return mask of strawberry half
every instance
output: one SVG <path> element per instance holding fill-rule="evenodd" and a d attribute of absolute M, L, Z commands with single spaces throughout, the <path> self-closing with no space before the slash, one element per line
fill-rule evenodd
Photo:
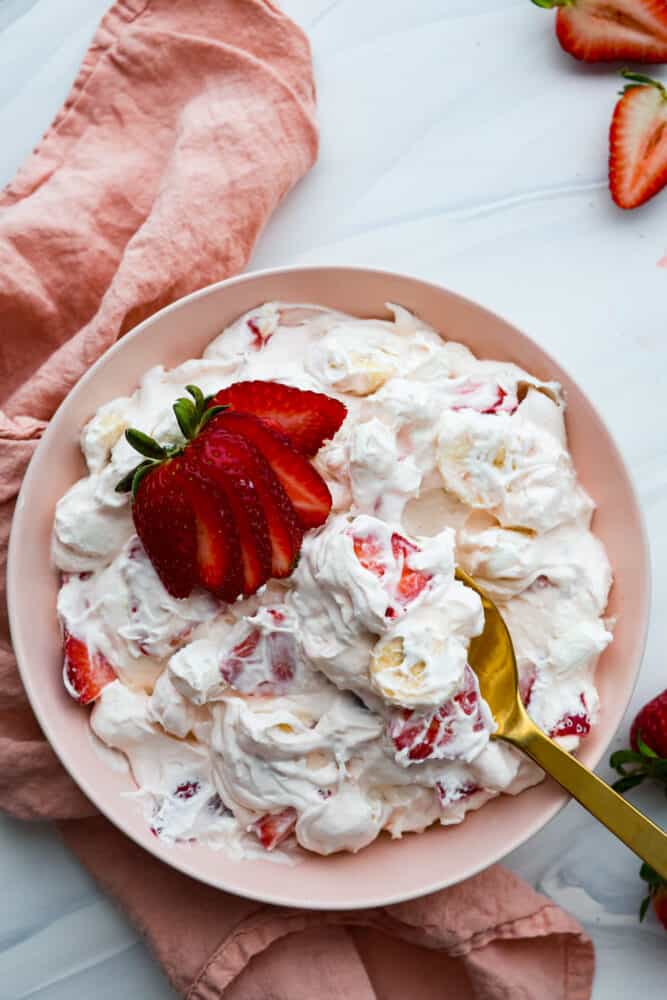
<path fill-rule="evenodd" d="M 116 673 L 107 659 L 98 651 L 91 653 L 85 643 L 64 629 L 64 654 L 65 658 L 64 669 L 68 689 L 74 692 L 79 703 L 87 704 L 96 699 L 104 687 L 116 679 Z"/>
<path fill-rule="evenodd" d="M 624 209 L 631 209 L 645 202 L 662 189 L 667 182 L 667 91 L 662 84 L 643 75 L 623 71 L 623 76 L 633 82 L 626 86 L 615 108 L 610 129 L 609 181 L 612 198 L 618 206 Z"/>
<path fill-rule="evenodd" d="M 209 434 L 222 427 L 242 436 L 259 450 L 269 464 L 291 502 L 304 528 L 316 527 L 324 523 L 331 509 L 332 499 L 326 483 L 307 459 L 261 420 L 249 414 L 237 412 L 226 412 L 216 420 Z"/>
<path fill-rule="evenodd" d="M 324 394 L 295 388 L 281 383 L 255 380 L 238 382 L 218 392 L 214 398 L 214 404 L 227 406 L 230 412 L 243 412 L 252 414 L 283 435 L 296 450 L 306 455 L 314 455 L 325 441 L 333 437 L 345 419 L 348 410 L 341 402 Z"/>
<path fill-rule="evenodd" d="M 239 534 L 242 575 L 242 594 L 249 595 L 256 592 L 267 580 L 271 574 L 272 556 L 267 521 L 257 487 L 253 477 L 256 473 L 256 457 L 245 440 L 236 435 L 230 434 L 216 424 L 205 434 L 201 435 L 184 453 L 184 462 L 188 475 L 206 478 L 212 482 L 230 507 Z"/>
<path fill-rule="evenodd" d="M 629 61 L 649 63 L 659 63 L 667 60 L 667 4 L 662 0 L 532 0 L 538 7 L 550 9 L 557 8 L 556 33 L 562 48 L 577 59 L 588 62 L 611 61 Z"/>

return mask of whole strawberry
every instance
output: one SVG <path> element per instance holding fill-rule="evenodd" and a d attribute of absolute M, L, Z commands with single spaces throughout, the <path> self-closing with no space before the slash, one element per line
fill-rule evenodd
<path fill-rule="evenodd" d="M 645 705 L 636 716 L 631 728 L 630 737 L 631 748 L 617 751 L 611 755 L 610 764 L 621 776 L 613 786 L 618 792 L 624 792 L 638 785 L 647 777 L 663 783 L 667 795 L 667 689 Z"/>
<path fill-rule="evenodd" d="M 665 929 L 667 929 L 667 882 L 645 862 L 640 869 L 640 876 L 648 885 L 648 893 L 642 902 L 639 913 L 640 921 L 643 921 L 649 906 L 652 903 L 656 916 Z"/>

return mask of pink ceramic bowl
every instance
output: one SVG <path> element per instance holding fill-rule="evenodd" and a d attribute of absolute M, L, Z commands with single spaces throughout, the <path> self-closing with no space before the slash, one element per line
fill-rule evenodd
<path fill-rule="evenodd" d="M 567 391 L 569 441 L 579 477 L 598 505 L 594 528 L 608 551 L 615 575 L 609 613 L 617 618 L 614 642 L 603 656 L 598 669 L 601 719 L 581 749 L 581 759 L 591 768 L 599 761 L 618 726 L 633 689 L 643 651 L 649 604 L 649 562 L 641 515 L 624 463 L 600 418 L 574 381 L 536 344 L 497 316 L 446 290 L 409 277 L 359 269 L 317 268 L 276 270 L 252 274 L 213 285 L 170 306 L 138 326 L 100 359 L 73 389 L 52 420 L 29 466 L 16 509 L 9 552 L 8 589 L 12 636 L 22 678 L 38 720 L 59 757 L 86 795 L 118 828 L 164 862 L 206 883 L 247 897 L 294 907 L 353 908 L 388 904 L 435 891 L 463 879 L 493 863 L 538 831 L 565 804 L 567 797 L 550 779 L 516 797 L 501 797 L 468 816 L 460 826 L 439 827 L 395 841 L 383 836 L 357 855 L 342 854 L 326 858 L 308 854 L 296 868 L 263 861 L 232 862 L 222 851 L 199 846 L 167 846 L 152 836 L 135 801 L 123 794 L 131 789 L 130 777 L 108 770 L 92 746 L 87 713 L 67 696 L 63 687 L 61 642 L 56 616 L 58 577 L 50 562 L 50 537 L 55 503 L 85 469 L 78 443 L 80 428 L 103 402 L 132 391 L 143 371 L 158 363 L 171 367 L 200 354 L 210 340 L 241 313 L 267 300 L 313 302 L 363 316 L 386 316 L 385 302 L 401 303 L 448 337 L 466 343 L 479 357 L 513 361 L 543 379 L 558 379 Z"/>

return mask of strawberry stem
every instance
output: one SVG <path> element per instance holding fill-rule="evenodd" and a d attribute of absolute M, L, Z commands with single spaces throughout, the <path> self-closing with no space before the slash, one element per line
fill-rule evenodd
<path fill-rule="evenodd" d="M 623 78 L 632 82 L 625 86 L 621 92 L 624 93 L 637 87 L 652 86 L 659 90 L 663 100 L 667 100 L 667 90 L 662 83 L 644 74 L 635 72 L 626 68 L 621 70 L 621 74 Z"/>
<path fill-rule="evenodd" d="M 182 453 L 186 445 L 178 445 L 168 448 L 163 447 L 154 439 L 138 429 L 128 428 L 125 432 L 125 438 L 132 447 L 144 457 L 143 461 L 123 477 L 114 488 L 117 493 L 131 492 L 135 496 L 142 479 L 149 471 L 163 462 Z M 225 405 L 211 405 L 214 396 L 205 397 L 200 388 L 195 385 L 187 385 L 186 390 L 192 398 L 179 397 L 172 406 L 179 427 L 186 443 L 195 439 L 213 418 L 229 407 Z"/>

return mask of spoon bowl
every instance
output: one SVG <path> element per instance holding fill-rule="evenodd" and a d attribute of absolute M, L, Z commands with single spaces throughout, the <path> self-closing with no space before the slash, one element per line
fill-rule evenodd
<path fill-rule="evenodd" d="M 517 665 L 511 636 L 498 607 L 465 571 L 456 569 L 457 579 L 475 591 L 482 601 L 485 622 L 483 632 L 471 641 L 468 654 L 469 662 L 479 681 L 480 691 L 497 723 L 497 729 L 492 737 L 509 743 L 527 754 L 615 835 L 665 879 L 667 879 L 667 835 L 608 785 L 537 727 L 527 713 L 519 694 Z"/>

